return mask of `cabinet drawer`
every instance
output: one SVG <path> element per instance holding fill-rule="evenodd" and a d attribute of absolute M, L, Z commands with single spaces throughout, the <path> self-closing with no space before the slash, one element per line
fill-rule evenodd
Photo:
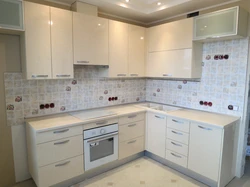
<path fill-rule="evenodd" d="M 166 148 L 171 151 L 173 151 L 182 155 L 187 156 L 188 156 L 188 146 L 181 143 L 177 142 L 173 140 L 167 139 L 166 142 Z"/>
<path fill-rule="evenodd" d="M 140 121 L 138 122 L 131 123 L 124 125 L 120 125 L 119 128 L 119 142 L 121 142 L 129 140 L 134 138 L 139 137 L 144 135 L 145 127 L 145 121 Z"/>
<path fill-rule="evenodd" d="M 177 141 L 178 142 L 183 143 L 187 145 L 188 145 L 189 141 L 189 134 L 173 129 L 169 128 L 167 128 L 167 138 L 173 140 Z"/>
<path fill-rule="evenodd" d="M 114 118 L 112 119 L 102 120 L 87 124 L 83 125 L 83 129 L 85 130 L 94 128 L 98 128 L 99 127 L 108 125 L 118 123 L 118 118 Z"/>
<path fill-rule="evenodd" d="M 169 127 L 173 129 L 179 130 L 184 132 L 189 133 L 190 126 L 190 122 L 186 120 L 178 118 L 168 117 L 167 120 L 167 127 Z"/>
<path fill-rule="evenodd" d="M 119 144 L 119 159 L 122 159 L 130 156 L 140 152 L 144 151 L 144 136 L 134 139 L 128 141 L 122 142 Z"/>
<path fill-rule="evenodd" d="M 125 116 L 119 118 L 119 125 L 121 125 L 134 122 L 138 121 L 145 120 L 145 113 L 139 113 L 135 114 L 132 114 Z"/>
<path fill-rule="evenodd" d="M 166 159 L 174 163 L 183 167 L 187 168 L 187 157 L 184 156 L 172 151 L 168 150 L 166 152 Z"/>
<path fill-rule="evenodd" d="M 80 155 L 80 156 L 72 158 L 46 166 L 42 167 L 40 167 L 38 171 L 39 179 L 39 186 L 43 187 L 47 187 L 61 182 L 80 175 L 84 173 L 83 167 L 84 169 L 83 162 L 83 155 Z"/>
<path fill-rule="evenodd" d="M 83 154 L 83 137 L 84 136 L 80 135 L 78 136 L 72 137 L 46 143 L 40 144 L 37 145 L 37 154 L 38 160 L 37 160 L 39 168 L 41 166 L 43 166 L 48 165 L 65 159 L 81 155 Z"/>
<path fill-rule="evenodd" d="M 50 131 L 45 132 L 37 133 L 37 142 L 38 144 L 41 143 L 57 140 L 64 138 L 65 138 L 69 137 L 83 134 L 83 131 L 82 126 L 74 126 L 76 127 L 71 127 L 61 128 L 56 130 Z"/>

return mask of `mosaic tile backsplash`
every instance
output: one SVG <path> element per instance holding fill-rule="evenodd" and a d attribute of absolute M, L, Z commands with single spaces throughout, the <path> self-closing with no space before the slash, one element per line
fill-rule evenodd
<path fill-rule="evenodd" d="M 68 111 L 87 109 L 99 107 L 110 106 L 119 104 L 145 101 L 146 79 L 128 79 L 124 80 L 120 79 L 111 79 L 107 80 L 98 77 L 98 73 L 99 69 L 95 67 L 86 67 L 75 67 L 75 79 L 71 80 L 26 80 L 22 78 L 22 73 L 5 73 L 5 92 L 6 100 L 7 120 L 8 126 L 24 124 L 24 117 L 27 117 L 41 115 L 57 113 Z M 111 97 L 113 101 L 107 100 Z"/>

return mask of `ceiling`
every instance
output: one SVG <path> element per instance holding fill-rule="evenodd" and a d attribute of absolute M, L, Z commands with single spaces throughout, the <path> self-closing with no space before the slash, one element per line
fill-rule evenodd
<path fill-rule="evenodd" d="M 162 21 L 178 16 L 193 12 L 199 10 L 210 8 L 217 6 L 231 3 L 236 2 L 241 0 L 130 0 L 127 3 L 126 0 L 78 0 L 78 1 L 86 3 L 97 6 L 99 14 L 106 16 L 119 18 L 127 20 L 131 22 L 137 23 L 145 25 L 150 25 L 160 21 Z M 77 0 L 48 0 L 53 1 L 58 3 L 70 5 Z M 162 4 L 157 4 L 160 2 Z"/>

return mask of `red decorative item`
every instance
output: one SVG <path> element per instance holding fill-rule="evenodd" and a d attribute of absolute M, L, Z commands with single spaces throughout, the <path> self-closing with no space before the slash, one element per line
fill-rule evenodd
<path fill-rule="evenodd" d="M 204 103 L 204 106 L 207 106 L 208 104 L 208 102 L 206 100 Z"/>
<path fill-rule="evenodd" d="M 54 102 L 53 104 L 52 102 L 50 105 L 50 108 L 54 108 L 55 106 Z"/>
<path fill-rule="evenodd" d="M 115 97 L 115 100 L 118 100 L 118 97 Z"/>
<path fill-rule="evenodd" d="M 41 104 L 40 107 L 41 111 L 42 110 L 45 108 L 44 104 Z"/>
<path fill-rule="evenodd" d="M 108 100 L 111 101 L 112 99 L 113 98 L 109 97 Z"/>
<path fill-rule="evenodd" d="M 47 109 L 51 107 L 50 106 L 49 104 L 45 104 L 45 108 Z"/>
<path fill-rule="evenodd" d="M 111 98 L 113 102 L 115 99 L 114 97 Z"/>
<path fill-rule="evenodd" d="M 212 102 L 208 102 L 208 106 L 212 107 L 213 103 L 212 105 Z"/>
<path fill-rule="evenodd" d="M 218 55 L 215 55 L 214 58 L 214 60 L 218 60 L 219 56 L 218 58 Z"/>
<path fill-rule="evenodd" d="M 223 55 L 219 55 L 218 57 L 221 61 L 222 59 L 223 61 L 224 57 Z"/>
<path fill-rule="evenodd" d="M 224 55 L 224 59 L 227 59 L 225 60 L 229 59 L 229 55 Z"/>

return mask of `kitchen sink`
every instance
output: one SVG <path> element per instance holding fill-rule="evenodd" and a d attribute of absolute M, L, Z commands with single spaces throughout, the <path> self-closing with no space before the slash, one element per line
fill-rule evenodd
<path fill-rule="evenodd" d="M 139 104 L 139 106 L 148 108 L 156 110 L 165 112 L 169 112 L 181 109 L 181 108 L 171 106 L 158 104 L 152 103 L 142 103 L 144 104 Z"/>

